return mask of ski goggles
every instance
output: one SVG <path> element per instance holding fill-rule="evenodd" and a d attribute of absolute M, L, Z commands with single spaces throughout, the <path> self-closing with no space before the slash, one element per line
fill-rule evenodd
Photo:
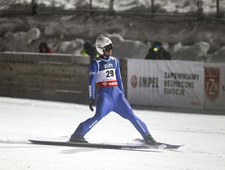
<path fill-rule="evenodd" d="M 111 44 L 108 45 L 104 47 L 104 51 L 109 51 L 113 49 L 113 45 Z"/>

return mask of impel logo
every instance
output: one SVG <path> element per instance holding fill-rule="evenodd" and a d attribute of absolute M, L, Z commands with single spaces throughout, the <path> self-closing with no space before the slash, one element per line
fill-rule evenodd
<path fill-rule="evenodd" d="M 138 78 L 134 75 L 132 76 L 130 82 L 131 80 L 131 86 L 134 88 L 136 88 L 138 83 Z"/>
<path fill-rule="evenodd" d="M 205 91 L 207 95 L 210 100 L 214 100 L 218 97 L 220 90 L 220 69 L 218 68 L 212 68 L 208 67 L 208 69 L 206 66 L 205 71 Z"/>

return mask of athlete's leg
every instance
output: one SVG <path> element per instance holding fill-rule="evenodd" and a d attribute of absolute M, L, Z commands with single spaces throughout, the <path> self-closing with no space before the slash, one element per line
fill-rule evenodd
<path fill-rule="evenodd" d="M 94 125 L 95 125 L 105 116 L 111 111 L 112 111 L 112 104 L 111 97 L 107 95 L 109 94 L 104 93 L 100 95 L 97 101 L 96 108 L 96 112 L 94 116 L 79 124 L 79 125 L 71 137 L 71 139 L 81 138 L 85 136 L 91 129 Z"/>
<path fill-rule="evenodd" d="M 113 110 L 121 116 L 126 119 L 130 121 L 142 136 L 144 139 L 148 134 L 149 136 L 149 132 L 147 127 L 145 123 L 133 113 L 132 109 L 130 105 L 122 93 L 119 93 L 114 101 L 114 108 Z"/>

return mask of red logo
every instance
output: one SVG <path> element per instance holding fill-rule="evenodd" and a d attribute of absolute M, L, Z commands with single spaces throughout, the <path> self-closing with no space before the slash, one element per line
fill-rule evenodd
<path fill-rule="evenodd" d="M 136 88 L 138 83 L 138 79 L 134 74 L 131 78 L 131 86 L 134 88 Z"/>
<path fill-rule="evenodd" d="M 218 68 L 206 67 L 205 70 L 205 89 L 206 95 L 207 95 L 209 99 L 213 101 L 214 100 L 218 97 L 220 90 L 220 69 Z"/>

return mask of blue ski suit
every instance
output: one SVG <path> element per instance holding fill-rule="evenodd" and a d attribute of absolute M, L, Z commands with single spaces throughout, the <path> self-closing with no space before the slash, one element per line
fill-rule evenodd
<path fill-rule="evenodd" d="M 110 56 L 101 56 L 94 60 L 91 64 L 89 68 L 89 98 L 96 100 L 95 90 L 96 84 L 98 88 L 97 100 L 96 107 L 96 112 L 94 116 L 79 124 L 79 125 L 71 137 L 76 138 L 84 137 L 89 130 L 95 125 L 105 116 L 112 111 L 117 113 L 124 118 L 130 121 L 141 135 L 144 139 L 149 133 L 148 129 L 145 123 L 141 120 L 134 114 L 130 105 L 126 99 L 124 93 L 123 85 L 121 77 L 119 60 L 114 57 Z"/>

